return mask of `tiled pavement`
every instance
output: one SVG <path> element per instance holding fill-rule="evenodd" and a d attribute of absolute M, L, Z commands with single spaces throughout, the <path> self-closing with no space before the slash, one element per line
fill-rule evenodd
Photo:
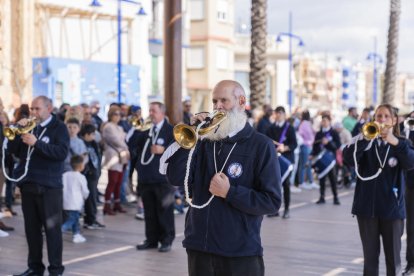
<path fill-rule="evenodd" d="M 279 218 L 264 218 L 262 230 L 262 240 L 264 247 L 264 257 L 267 275 L 362 275 L 362 251 L 356 221 L 350 213 L 353 190 L 340 190 L 341 196 L 341 206 L 334 206 L 331 199 L 327 200 L 327 204 L 320 206 L 313 203 L 318 198 L 318 192 L 314 190 L 292 195 L 292 203 L 291 218 L 286 220 Z M 160 253 L 155 250 L 140 252 L 135 250 L 135 245 L 144 239 L 144 223 L 134 219 L 135 210 L 132 206 L 126 214 L 119 214 L 113 217 L 100 217 L 107 226 L 105 230 L 84 230 L 83 233 L 88 242 L 81 244 L 72 244 L 70 235 L 64 233 L 64 251 L 63 258 L 66 266 L 65 275 L 82 275 L 86 276 L 99 275 L 130 275 L 157 276 L 161 275 L 178 276 L 187 275 L 186 253 L 182 247 L 184 215 L 176 215 L 176 232 L 177 236 L 170 253 Z M 8 275 L 25 270 L 27 249 L 23 227 L 23 221 L 21 211 L 17 208 L 19 213 L 18 217 L 2 219 L 6 223 L 16 228 L 9 238 L 0 238 L 0 275 Z M 382 253 L 381 258 L 381 275 L 385 275 L 384 266 L 384 258 Z M 402 260 L 404 265 L 405 244 L 404 240 L 403 245 Z M 43 258 L 47 264 L 46 250 Z"/>

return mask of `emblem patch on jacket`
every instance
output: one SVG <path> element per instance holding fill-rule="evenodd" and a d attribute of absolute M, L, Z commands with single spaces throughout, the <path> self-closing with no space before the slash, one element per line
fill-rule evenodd
<path fill-rule="evenodd" d="M 241 164 L 239 163 L 234 163 L 230 164 L 227 171 L 228 175 L 232 178 L 238 178 L 243 173 L 243 169 Z"/>
<path fill-rule="evenodd" d="M 163 138 L 158 138 L 156 142 L 156 144 L 161 145 L 165 144 L 163 143 L 165 142 Z"/>
<path fill-rule="evenodd" d="M 41 138 L 41 142 L 42 140 L 43 142 L 48 144 L 50 142 L 50 138 L 47 136 L 45 136 Z"/>
<path fill-rule="evenodd" d="M 388 165 L 391 167 L 395 167 L 398 163 L 398 161 L 395 157 L 391 157 L 388 161 Z"/>

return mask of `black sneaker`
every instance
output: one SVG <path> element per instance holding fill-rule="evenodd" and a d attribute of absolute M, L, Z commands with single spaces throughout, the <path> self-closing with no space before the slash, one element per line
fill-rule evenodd
<path fill-rule="evenodd" d="M 290 218 L 290 214 L 288 209 L 285 209 L 284 213 L 282 217 L 283 219 L 287 219 Z"/>
<path fill-rule="evenodd" d="M 106 226 L 96 221 L 94 223 L 90 224 L 84 224 L 84 227 L 85 229 L 94 230 L 106 228 L 104 227 Z"/>
<path fill-rule="evenodd" d="M 101 222 L 95 221 L 94 224 L 98 229 L 102 229 L 106 227 L 105 225 L 100 223 Z"/>
<path fill-rule="evenodd" d="M 340 202 L 338 198 L 334 198 L 333 204 L 336 205 L 340 205 Z"/>
<path fill-rule="evenodd" d="M 85 229 L 94 230 L 98 229 L 94 223 L 90 224 L 84 224 L 83 227 Z"/>
<path fill-rule="evenodd" d="M 318 198 L 320 199 L 315 203 L 318 204 L 325 204 L 325 199 L 321 197 L 322 198 Z"/>
<path fill-rule="evenodd" d="M 271 214 L 269 214 L 266 216 L 270 218 L 273 217 L 279 217 L 279 212 Z"/>

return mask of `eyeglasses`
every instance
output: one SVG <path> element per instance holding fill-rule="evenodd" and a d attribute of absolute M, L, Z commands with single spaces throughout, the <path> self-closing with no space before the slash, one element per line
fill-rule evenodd
<path fill-rule="evenodd" d="M 119 116 L 122 115 L 118 112 L 116 112 L 112 114 L 115 115 Z"/>

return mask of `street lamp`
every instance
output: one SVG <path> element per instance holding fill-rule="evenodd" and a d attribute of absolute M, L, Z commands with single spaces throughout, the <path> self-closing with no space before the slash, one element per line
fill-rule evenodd
<path fill-rule="evenodd" d="M 377 62 L 381 64 L 383 61 L 382 57 L 377 53 L 377 40 L 375 36 L 374 41 L 374 52 L 370 52 L 367 57 L 367 60 L 372 60 L 373 62 L 373 105 L 376 106 L 377 102 Z"/>
<path fill-rule="evenodd" d="M 137 5 L 141 6 L 140 7 L 139 11 L 137 13 L 138 16 L 145 16 L 146 14 L 145 10 L 143 8 L 141 3 L 131 0 L 117 0 L 117 46 L 118 44 L 117 51 L 117 57 L 118 79 L 118 84 L 117 82 L 118 90 L 118 103 L 121 103 L 122 89 L 122 51 L 121 53 L 122 47 L 122 43 L 121 39 L 122 33 L 121 25 L 122 21 L 121 4 L 121 2 L 125 2 Z M 99 0 L 93 0 L 90 5 L 92 7 L 100 7 L 102 6 Z"/>
<path fill-rule="evenodd" d="M 298 46 L 303 48 L 304 44 L 302 38 L 297 35 L 293 34 L 292 29 L 292 14 L 293 13 L 289 12 L 289 32 L 282 32 L 278 34 L 276 41 L 278 43 L 282 42 L 282 37 L 285 37 L 284 36 L 289 38 L 289 51 L 288 55 L 289 63 L 289 83 L 288 98 L 289 112 L 291 113 L 292 106 L 293 102 L 292 79 L 292 72 L 293 68 L 292 57 L 292 40 L 294 39 L 298 40 Z"/>

